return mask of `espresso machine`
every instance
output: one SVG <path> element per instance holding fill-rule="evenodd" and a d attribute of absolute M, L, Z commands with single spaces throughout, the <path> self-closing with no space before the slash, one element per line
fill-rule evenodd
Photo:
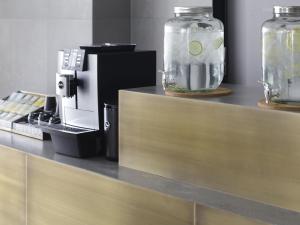
<path fill-rule="evenodd" d="M 56 93 L 60 102 L 59 119 L 54 118 L 48 122 L 40 125 L 44 131 L 50 134 L 56 152 L 69 156 L 82 158 L 92 156 L 103 153 L 106 144 L 111 146 L 111 143 L 104 143 L 104 105 L 118 105 L 118 90 L 132 88 L 155 85 L 156 81 L 156 55 L 155 51 L 135 51 L 135 45 L 129 44 L 104 44 L 96 46 L 82 46 L 77 49 L 65 49 L 58 52 L 58 64 L 56 78 Z M 57 121 L 52 123 L 50 121 Z"/>

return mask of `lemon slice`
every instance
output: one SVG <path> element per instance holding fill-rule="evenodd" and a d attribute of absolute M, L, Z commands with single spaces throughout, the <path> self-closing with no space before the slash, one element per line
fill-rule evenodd
<path fill-rule="evenodd" d="M 286 44 L 288 49 L 291 51 L 295 52 L 300 53 L 300 28 L 296 28 L 298 29 L 295 29 L 289 32 L 287 36 L 287 40 Z"/>
<path fill-rule="evenodd" d="M 279 63 L 281 54 L 280 47 L 277 43 L 281 43 L 277 40 L 277 36 L 276 32 L 272 31 L 267 31 L 263 32 L 263 40 L 262 38 L 263 49 L 262 53 L 265 61 L 266 62 L 269 64 L 275 65 L 275 64 Z"/>
<path fill-rule="evenodd" d="M 193 40 L 195 41 L 191 41 L 189 45 L 189 53 L 194 56 L 196 56 L 200 55 L 203 51 L 203 47 L 200 41 Z"/>
<path fill-rule="evenodd" d="M 221 47 L 224 42 L 224 38 L 222 37 L 218 38 L 213 41 L 213 48 L 217 50 L 218 49 Z"/>

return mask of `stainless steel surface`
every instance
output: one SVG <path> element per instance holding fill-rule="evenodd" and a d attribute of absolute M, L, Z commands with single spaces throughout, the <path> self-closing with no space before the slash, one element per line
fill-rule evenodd
<path fill-rule="evenodd" d="M 273 96 L 272 95 L 272 89 L 270 84 L 264 81 L 259 81 L 259 83 L 261 83 L 263 85 L 264 89 L 264 95 L 266 104 L 269 104 L 270 103 Z"/>
<path fill-rule="evenodd" d="M 300 6 L 274 6 L 273 9 L 274 14 L 300 14 Z"/>
<path fill-rule="evenodd" d="M 257 107 L 257 102 L 262 99 L 264 98 L 264 92 L 262 87 L 258 85 L 257 87 L 246 86 L 240 85 L 226 84 L 222 84 L 221 87 L 225 87 L 230 89 L 234 92 L 233 93 L 227 96 L 217 97 L 209 97 L 199 98 L 199 99 L 207 101 L 217 102 L 227 104 L 241 105 L 242 106 Z M 149 87 L 130 89 L 132 91 L 151 94 L 164 95 L 164 91 L 162 86 L 151 86 L 153 87 Z"/>
<path fill-rule="evenodd" d="M 119 157 L 119 141 L 118 143 L 119 138 L 118 113 L 118 106 L 114 105 L 105 104 L 104 111 L 104 136 L 105 150 L 105 154 L 108 159 L 117 161 Z"/>
<path fill-rule="evenodd" d="M 65 97 L 61 98 L 61 113 L 63 123 L 73 126 L 86 128 L 91 129 L 100 130 L 99 118 L 98 97 L 97 62 L 98 60 L 97 55 L 88 54 L 88 71 L 81 72 L 77 70 L 77 78 L 79 82 L 77 89 L 77 97 L 67 98 Z M 64 54 L 63 51 L 59 51 L 58 56 L 58 75 L 61 74 L 73 74 L 75 72 L 62 69 L 63 59 Z"/>
<path fill-rule="evenodd" d="M 212 13 L 212 7 L 174 7 L 174 13 L 177 14 L 195 14 L 208 13 Z"/>

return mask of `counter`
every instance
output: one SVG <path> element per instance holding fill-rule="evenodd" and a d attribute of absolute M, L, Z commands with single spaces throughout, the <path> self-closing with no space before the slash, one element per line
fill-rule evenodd
<path fill-rule="evenodd" d="M 14 148 L 18 150 L 53 161 L 75 167 L 102 175 L 131 184 L 180 198 L 190 201 L 194 201 L 198 203 L 209 207 L 221 209 L 235 213 L 240 215 L 272 224 L 281 225 L 298 225 L 300 220 L 300 213 L 256 202 L 213 190 L 208 189 L 204 187 L 200 188 L 192 185 L 186 184 L 162 177 L 133 170 L 118 166 L 117 163 L 108 161 L 104 158 L 98 157 L 87 159 L 77 159 L 68 157 L 54 153 L 51 141 L 41 141 L 10 133 L 4 131 L 0 131 L 0 144 L 6 146 Z"/>
<path fill-rule="evenodd" d="M 101 157 L 97 157 L 86 159 L 80 159 L 72 158 L 57 154 L 53 151 L 53 147 L 51 141 L 41 141 L 10 133 L 4 131 L 0 131 L 0 145 L 6 146 L 28 154 L 42 158 L 57 163 L 77 168 L 115 180 L 127 183 L 134 186 L 153 191 L 194 203 L 212 208 L 224 210 L 244 217 L 263 222 L 263 224 L 290 225 L 298 225 L 300 222 L 300 213 L 250 200 L 214 190 L 208 188 L 196 186 L 155 175 L 119 166 L 117 163 L 109 161 Z M 250 88 L 246 90 L 245 95 L 240 95 L 241 87 L 235 87 L 234 94 L 221 99 L 221 98 L 212 99 L 212 101 L 220 101 L 231 104 L 242 104 L 251 107 L 255 107 L 256 101 L 260 99 L 261 93 Z M 158 87 L 135 89 L 133 91 L 163 95 L 162 89 Z"/>

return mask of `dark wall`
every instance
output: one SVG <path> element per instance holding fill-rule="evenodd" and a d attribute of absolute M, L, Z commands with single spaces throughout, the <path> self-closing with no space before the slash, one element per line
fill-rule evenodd
<path fill-rule="evenodd" d="M 93 0 L 93 41 L 96 45 L 98 43 L 111 42 L 130 42 L 130 0 Z"/>

